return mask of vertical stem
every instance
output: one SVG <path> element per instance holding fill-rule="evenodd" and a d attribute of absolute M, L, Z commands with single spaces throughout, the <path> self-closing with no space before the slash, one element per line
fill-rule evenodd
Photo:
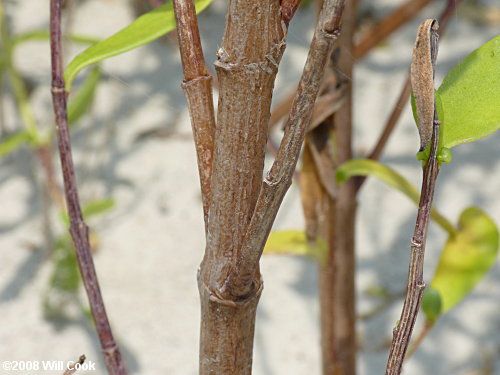
<path fill-rule="evenodd" d="M 79 201 L 78 191 L 72 157 L 67 115 L 67 97 L 64 87 L 61 39 L 61 12 L 62 0 L 51 0 L 50 10 L 51 53 L 52 71 L 52 93 L 56 124 L 58 143 L 64 182 L 65 193 L 70 221 L 70 231 L 75 247 L 79 266 L 83 282 L 86 290 L 107 369 L 110 375 L 127 375 L 118 346 L 115 342 L 105 309 L 92 257 L 88 234 L 88 228 L 84 221 Z"/>
<path fill-rule="evenodd" d="M 279 1 L 259 0 L 252 1 L 240 0 L 229 0 L 227 7 L 226 24 L 221 46 L 217 52 L 216 68 L 220 90 L 211 179 L 211 188 L 206 251 L 199 271 L 198 280 L 201 302 L 200 374 L 235 375 L 250 374 L 252 366 L 253 340 L 256 308 L 262 289 L 262 283 L 258 270 L 252 275 L 253 287 L 249 293 L 239 296 L 221 296 L 218 288 L 238 258 L 246 230 L 252 216 L 260 188 L 264 164 L 264 158 L 272 92 L 277 71 L 285 46 L 286 26 L 282 20 Z"/>
<path fill-rule="evenodd" d="M 338 374 L 347 375 L 354 375 L 356 370 L 355 296 L 355 252 L 354 245 L 356 202 L 355 189 L 351 180 L 339 187 L 335 199 L 325 196 L 320 216 L 325 218 L 319 227 L 329 246 L 328 262 L 319 265 L 319 278 L 322 366 L 324 375 Z M 339 47 L 332 55 L 334 73 L 345 86 L 343 106 L 326 122 L 330 129 L 334 131 L 334 162 L 338 165 L 352 158 L 352 96 L 353 38 L 356 21 L 357 0 L 347 1 Z"/>
<path fill-rule="evenodd" d="M 440 124 L 436 117 L 435 112 L 431 149 L 429 158 L 423 169 L 423 177 L 421 194 L 416 222 L 413 236 L 411 240 L 410 259 L 408 278 L 407 292 L 400 320 L 393 331 L 393 338 L 386 371 L 386 375 L 400 375 L 402 366 L 417 316 L 425 286 L 423 279 L 423 266 L 428 225 L 437 176 L 439 171 L 439 166 L 436 155 L 438 147 Z"/>
<path fill-rule="evenodd" d="M 281 202 L 290 184 L 323 75 L 323 68 L 338 37 L 344 4 L 343 0 L 326 0 L 313 39 L 299 87 L 276 159 L 266 177 L 262 180 L 264 150 L 267 136 L 271 95 L 276 73 L 285 45 L 286 25 L 296 7 L 294 1 L 284 2 L 286 9 L 280 9 L 277 1 L 253 1 L 231 0 L 228 7 L 226 30 L 216 65 L 220 84 L 219 113 L 216 131 L 211 203 L 208 223 L 207 248 L 199 273 L 199 286 L 202 302 L 202 317 L 200 357 L 200 374 L 222 374 L 235 375 L 251 373 L 253 338 L 256 307 L 262 290 L 259 262 L 264 245 Z"/>
<path fill-rule="evenodd" d="M 183 68 L 184 78 L 182 86 L 184 90 L 188 105 L 195 142 L 200 180 L 204 213 L 205 228 L 208 229 L 208 216 L 211 194 L 211 182 L 215 129 L 215 120 L 212 93 L 212 77 L 205 65 L 194 4 L 192 0 L 173 0 L 176 19 L 179 46 Z"/>

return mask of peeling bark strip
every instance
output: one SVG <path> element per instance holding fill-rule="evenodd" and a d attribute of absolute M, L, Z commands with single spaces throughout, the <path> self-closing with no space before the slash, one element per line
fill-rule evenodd
<path fill-rule="evenodd" d="M 422 22 L 418 30 L 410 70 L 411 83 L 416 105 L 418 118 L 418 127 L 421 146 L 420 151 L 424 150 L 430 142 L 432 134 L 435 104 L 434 83 L 434 68 L 437 55 L 438 43 L 438 36 L 437 31 L 439 27 L 437 19 L 428 19 Z"/>
<path fill-rule="evenodd" d="M 73 163 L 67 113 L 67 94 L 64 88 L 61 36 L 61 7 L 62 0 L 51 0 L 50 9 L 51 54 L 52 74 L 52 94 L 56 125 L 56 130 L 64 183 L 65 194 L 70 222 L 70 232 L 75 246 L 78 264 L 100 342 L 105 364 L 110 375 L 127 375 L 119 349 L 115 342 L 106 312 L 97 277 L 92 257 L 89 239 L 88 228 L 84 221 L 79 201 L 78 190 Z"/>

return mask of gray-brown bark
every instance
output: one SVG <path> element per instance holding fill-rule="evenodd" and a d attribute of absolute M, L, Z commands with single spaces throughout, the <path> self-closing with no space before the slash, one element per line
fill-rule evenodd
<path fill-rule="evenodd" d="M 280 204 L 289 186 L 323 75 L 323 69 L 332 47 L 339 34 L 343 1 L 326 0 L 313 40 L 304 72 L 277 158 L 271 170 L 263 181 L 264 151 L 267 138 L 272 92 L 279 63 L 284 50 L 287 27 L 298 1 L 284 1 L 285 9 L 276 1 L 260 0 L 252 2 L 233 0 L 228 3 L 225 32 L 221 48 L 217 51 L 218 60 L 215 64 L 220 87 L 217 125 L 215 138 L 206 252 L 198 275 L 202 312 L 200 351 L 200 374 L 251 374 L 253 338 L 256 307 L 262 290 L 262 283 L 259 270 L 259 260 L 266 240 Z"/>
<path fill-rule="evenodd" d="M 218 59 L 215 64 L 220 87 L 218 112 L 211 183 L 212 188 L 205 256 L 201 265 L 198 280 L 201 300 L 202 318 L 200 344 L 200 374 L 251 374 L 255 313 L 262 286 L 258 269 L 254 275 L 254 288 L 247 295 L 230 297 L 220 295 L 219 289 L 240 253 L 244 236 L 252 215 L 260 189 L 264 162 L 264 155 L 272 94 L 278 66 L 285 47 L 284 39 L 286 30 L 281 19 L 280 6 L 277 1 L 260 0 L 252 2 L 231 0 L 228 5 L 225 31 L 221 47 L 217 52 Z"/>

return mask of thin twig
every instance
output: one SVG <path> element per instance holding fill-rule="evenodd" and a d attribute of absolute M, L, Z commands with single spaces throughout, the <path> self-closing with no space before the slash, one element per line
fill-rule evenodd
<path fill-rule="evenodd" d="M 79 360 L 75 363 L 62 374 L 64 375 L 73 375 L 80 367 L 84 363 L 86 358 L 85 355 L 81 355 L 79 358 Z M 77 368 L 77 364 L 79 365 Z"/>
<path fill-rule="evenodd" d="M 205 228 L 207 228 L 208 220 L 208 213 L 211 196 L 211 182 L 215 129 L 215 120 L 212 93 L 212 76 L 206 67 L 202 49 L 194 4 L 192 0 L 173 0 L 177 26 L 177 33 L 184 75 L 183 86 L 188 104 L 196 148 L 204 212 Z"/>
<path fill-rule="evenodd" d="M 364 38 L 354 46 L 354 59 L 358 60 L 362 58 L 373 48 L 388 37 L 416 15 L 416 13 L 428 4 L 432 0 L 409 0 L 403 4 L 394 11 L 379 22 L 375 26 L 365 33 Z M 269 128 L 271 129 L 285 116 L 289 113 L 292 103 L 294 97 L 297 89 L 295 87 L 275 105 L 271 117 Z M 336 106 L 337 102 L 333 100 L 332 105 Z M 321 93 L 317 101 L 321 99 L 322 95 Z"/>
<path fill-rule="evenodd" d="M 410 262 L 407 291 L 400 320 L 393 331 L 393 338 L 386 371 L 386 375 L 400 375 L 402 366 L 419 309 L 423 292 L 425 287 L 425 283 L 423 279 L 423 266 L 428 225 L 437 176 L 439 171 L 439 167 L 436 153 L 437 153 L 439 138 L 439 122 L 435 115 L 435 121 L 433 129 L 431 152 L 423 171 L 422 190 L 414 233 L 411 241 Z"/>
<path fill-rule="evenodd" d="M 411 81 L 415 96 L 420 99 L 416 102 L 418 113 L 430 113 L 432 117 L 427 123 L 426 118 L 419 117 L 419 125 L 421 145 L 425 146 L 428 138 L 427 128 L 430 132 L 430 155 L 423 168 L 423 178 L 417 218 L 411 244 L 407 290 L 401 317 L 395 328 L 386 370 L 386 375 L 397 375 L 401 373 L 402 366 L 418 314 L 425 285 L 423 278 L 423 269 L 426 239 L 436 181 L 439 171 L 439 165 L 437 155 L 439 145 L 440 123 L 437 116 L 436 103 L 434 95 L 434 76 L 438 47 L 438 37 L 437 33 L 438 23 L 435 19 L 427 19 L 422 22 L 418 30 L 412 59 L 411 72 Z"/>
<path fill-rule="evenodd" d="M 396 103 L 394 106 L 390 116 L 372 152 L 369 154 L 368 158 L 374 160 L 379 160 L 386 145 L 397 124 L 401 114 L 409 98 L 411 90 L 410 78 L 409 73 Z M 459 0 L 448 0 L 446 6 L 438 20 L 440 27 L 438 32 L 440 36 L 444 35 L 446 29 L 450 18 L 452 15 L 456 7 Z M 366 179 L 367 178 L 363 176 L 356 178 L 356 188 L 358 191 Z"/>
<path fill-rule="evenodd" d="M 79 201 L 78 191 L 72 157 L 70 136 L 68 127 L 67 110 L 67 94 L 64 88 L 61 36 L 61 14 L 62 0 L 51 0 L 50 9 L 51 52 L 52 72 L 52 93 L 56 124 L 58 144 L 64 181 L 64 186 L 70 224 L 70 232 L 75 246 L 78 263 L 99 338 L 106 366 L 110 375 L 125 375 L 126 372 L 118 346 L 115 342 L 105 309 L 92 257 L 88 234 L 88 228 L 84 221 Z"/>
<path fill-rule="evenodd" d="M 354 47 L 354 58 L 359 59 L 363 57 L 373 48 L 399 28 L 405 24 L 417 14 L 422 9 L 433 0 L 408 0 L 375 25 L 369 30 L 366 31 L 362 40 Z"/>
<path fill-rule="evenodd" d="M 324 68 L 328 60 L 331 51 L 340 34 L 340 27 L 344 6 L 344 0 L 326 0 L 323 5 L 310 47 L 307 59 L 297 92 L 285 128 L 285 132 L 279 148 L 277 157 L 262 183 L 256 206 L 246 233 L 242 248 L 239 254 L 239 258 L 219 291 L 220 295 L 237 296 L 245 295 L 252 287 L 253 276 L 257 269 L 264 246 L 282 200 L 291 183 L 292 178 L 303 142 L 306 131 L 312 116 L 314 104 L 319 91 L 324 72 Z"/>

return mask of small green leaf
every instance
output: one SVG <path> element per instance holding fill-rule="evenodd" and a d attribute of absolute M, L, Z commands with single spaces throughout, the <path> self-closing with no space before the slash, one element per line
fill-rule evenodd
<path fill-rule="evenodd" d="M 85 220 L 93 216 L 95 216 L 110 210 L 115 206 L 115 202 L 112 198 L 102 199 L 93 201 L 87 204 L 82 207 L 82 213 Z M 67 211 L 63 211 L 60 213 L 60 217 L 66 227 L 70 227 L 70 222 L 69 217 Z"/>
<path fill-rule="evenodd" d="M 337 180 L 339 184 L 354 176 L 372 176 L 376 177 L 390 186 L 401 192 L 409 198 L 416 204 L 418 204 L 420 197 L 420 195 L 417 189 L 401 175 L 393 169 L 376 161 L 368 159 L 352 159 L 340 165 L 337 171 Z M 453 225 L 434 208 L 431 211 L 431 218 L 450 234 L 456 233 Z"/>
<path fill-rule="evenodd" d="M 25 143 L 31 142 L 31 136 L 29 132 L 25 130 L 21 130 L 11 135 L 0 141 L 0 156 L 6 155 L 15 150 Z"/>
<path fill-rule="evenodd" d="M 96 200 L 87 204 L 82 208 L 82 212 L 85 219 L 101 214 L 112 209 L 115 205 L 115 201 L 110 198 L 106 199 Z"/>
<path fill-rule="evenodd" d="M 448 73 L 436 94 L 441 102 L 441 106 L 437 105 L 438 115 L 441 123 L 441 143 L 443 147 L 451 148 L 457 145 L 474 141 L 492 134 L 500 128 L 500 36 L 497 36 L 468 55 L 464 60 Z"/>
<path fill-rule="evenodd" d="M 448 164 L 451 163 L 452 159 L 452 154 L 451 150 L 445 147 L 442 147 L 438 152 L 437 158 L 438 162 L 443 162 Z"/>
<path fill-rule="evenodd" d="M 422 309 L 427 319 L 430 323 L 434 323 L 438 319 L 442 312 L 442 304 L 441 297 L 438 291 L 432 288 L 427 288 L 424 293 L 422 299 Z"/>
<path fill-rule="evenodd" d="M 70 124 L 74 124 L 82 115 L 84 115 L 91 106 L 92 105 L 96 90 L 98 84 L 101 76 L 100 70 L 98 66 L 96 66 L 90 71 L 83 84 L 81 88 L 76 92 L 74 96 L 70 97 L 68 108 L 68 120 Z"/>
<path fill-rule="evenodd" d="M 110 57 L 118 55 L 148 43 L 158 38 L 175 29 L 176 25 L 172 1 L 139 17 L 129 25 L 106 39 L 98 43 L 91 46 L 78 55 L 70 62 L 65 71 L 64 75 L 66 91 L 70 92 L 73 80 L 78 73 L 86 67 Z M 196 11 L 200 12 L 210 4 L 213 0 L 195 0 Z"/>
<path fill-rule="evenodd" d="M 282 231 L 272 231 L 269 236 L 264 249 L 264 254 L 300 255 L 301 256 L 305 256 L 322 261 L 326 260 L 328 251 L 328 247 L 325 241 L 319 238 L 317 239 L 315 244 L 309 245 L 304 231 L 296 230 L 284 230 Z"/>
<path fill-rule="evenodd" d="M 499 243 L 499 233 L 496 225 L 490 217 L 480 209 L 476 207 L 470 207 L 463 211 L 459 219 L 459 230 L 455 236 L 450 236 L 444 248 L 432 282 L 431 287 L 439 292 L 442 300 L 442 313 L 449 311 L 465 297 L 486 274 L 496 261 Z"/>

